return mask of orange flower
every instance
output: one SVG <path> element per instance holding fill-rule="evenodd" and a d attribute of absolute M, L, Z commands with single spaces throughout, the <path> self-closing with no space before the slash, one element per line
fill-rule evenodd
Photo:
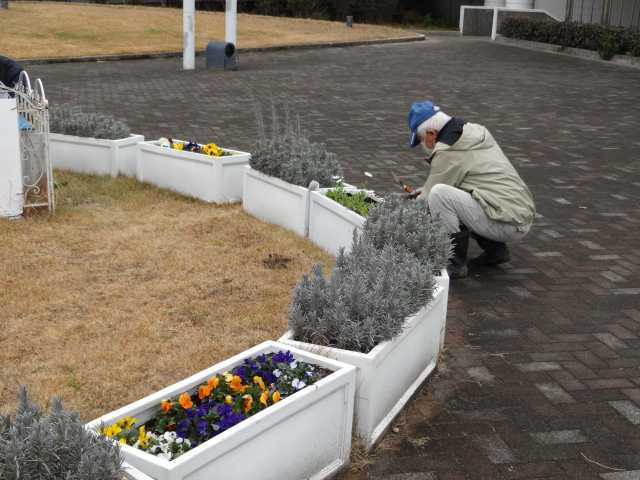
<path fill-rule="evenodd" d="M 198 392 L 198 396 L 200 400 L 202 400 L 208 396 L 211 392 L 211 388 L 207 385 L 201 385 L 199 388 Z"/>
<path fill-rule="evenodd" d="M 180 395 L 179 400 L 180 405 L 185 409 L 189 409 L 193 407 L 193 402 L 192 404 L 191 398 L 189 394 L 185 392 Z"/>
<path fill-rule="evenodd" d="M 163 400 L 161 403 L 162 412 L 167 413 L 171 410 L 172 406 L 172 404 L 171 402 L 167 400 Z"/>
<path fill-rule="evenodd" d="M 266 390 L 266 388 L 263 379 L 259 376 L 254 376 L 253 378 L 253 382 L 257 385 L 259 386 L 262 391 Z"/>
<path fill-rule="evenodd" d="M 243 408 L 245 413 L 249 412 L 251 409 L 253 405 L 253 398 L 252 396 L 247 394 L 248 395 L 243 395 L 242 400 L 243 398 Z"/>
<path fill-rule="evenodd" d="M 230 395 L 226 395 L 225 398 L 225 403 L 229 404 L 229 405 L 233 404 L 233 397 Z"/>
<path fill-rule="evenodd" d="M 273 403 L 278 403 L 276 402 L 280 401 L 281 397 L 280 393 L 277 391 L 275 391 L 272 396 L 272 399 Z"/>
<path fill-rule="evenodd" d="M 217 377 L 213 377 L 208 380 L 208 385 L 211 390 L 215 390 L 217 387 L 219 383 L 219 379 Z"/>
<path fill-rule="evenodd" d="M 263 391 L 260 397 L 260 403 L 266 407 L 267 405 L 268 407 L 268 401 L 269 395 L 268 391 Z"/>
<path fill-rule="evenodd" d="M 240 391 L 244 392 L 246 390 L 246 386 L 243 386 L 241 377 L 236 375 L 233 375 L 230 381 L 228 382 L 231 389 L 235 391 Z"/>

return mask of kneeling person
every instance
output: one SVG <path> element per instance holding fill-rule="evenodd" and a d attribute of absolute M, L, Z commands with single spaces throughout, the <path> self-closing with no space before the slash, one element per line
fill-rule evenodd
<path fill-rule="evenodd" d="M 484 253 L 470 262 L 477 265 L 496 265 L 509 261 L 509 252 L 506 243 L 520 240 L 529 232 L 535 216 L 535 205 L 531 193 L 490 133 L 484 126 L 453 118 L 429 101 L 413 103 L 409 113 L 408 122 L 411 133 L 411 148 L 420 144 L 427 154 L 431 169 L 424 187 L 417 192 L 418 199 L 427 201 L 432 214 L 440 216 L 452 238 L 454 252 L 447 269 L 451 278 L 463 278 L 468 274 L 466 261 L 469 235 L 475 238 Z"/>

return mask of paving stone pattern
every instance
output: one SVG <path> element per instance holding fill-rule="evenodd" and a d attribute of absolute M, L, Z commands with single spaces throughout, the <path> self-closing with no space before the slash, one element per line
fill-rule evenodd
<path fill-rule="evenodd" d="M 314 140 L 326 142 L 340 157 L 348 181 L 386 191 L 392 191 L 391 170 L 412 184 L 420 184 L 428 173 L 418 151 L 407 150 L 406 112 L 413 99 L 436 98 L 447 112 L 487 125 L 535 194 L 539 215 L 535 227 L 522 244 L 512 246 L 512 262 L 498 269 L 473 271 L 471 277 L 453 284 L 450 292 L 447 345 L 438 373 L 421 390 L 365 464 L 343 477 L 396 480 L 423 479 L 640 479 L 640 71 L 500 45 L 469 38 L 439 37 L 415 44 L 244 54 L 239 72 L 181 71 L 179 59 L 33 66 L 29 70 L 43 78 L 52 102 L 75 102 L 89 110 L 111 112 L 130 122 L 134 131 L 154 138 L 164 135 L 218 142 L 224 146 L 250 150 L 256 134 L 255 112 L 258 104 L 268 114 L 271 100 L 288 103 Z"/>

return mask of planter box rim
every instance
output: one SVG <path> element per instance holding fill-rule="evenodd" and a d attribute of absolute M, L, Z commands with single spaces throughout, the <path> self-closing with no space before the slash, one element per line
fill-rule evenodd
<path fill-rule="evenodd" d="M 308 188 L 299 185 L 293 184 L 281 179 L 267 174 L 255 169 L 248 165 L 248 173 L 258 177 L 267 183 L 272 185 L 276 187 L 283 188 L 290 191 L 292 190 L 296 190 L 302 193 L 310 192 Z"/>
<path fill-rule="evenodd" d="M 387 355 L 381 356 L 386 350 L 389 353 L 388 347 L 398 339 L 410 333 L 410 328 L 423 313 L 433 307 L 434 304 L 443 299 L 440 298 L 446 293 L 442 285 L 436 283 L 434 290 L 434 294 L 431 301 L 414 314 L 406 317 L 405 322 L 405 327 L 400 335 L 390 340 L 387 340 L 376 345 L 372 350 L 367 353 L 358 352 L 334 347 L 318 345 L 293 339 L 293 334 L 291 330 L 287 330 L 281 339 L 293 342 L 292 345 L 300 344 L 318 347 L 311 352 L 321 355 L 324 352 L 340 352 L 343 356 L 364 361 L 371 361 L 375 360 L 382 361 Z M 447 301 L 446 297 L 443 301 Z"/>
<path fill-rule="evenodd" d="M 328 197 L 321 191 L 311 191 L 310 193 L 318 206 L 329 210 L 333 213 L 349 223 L 353 224 L 355 227 L 359 227 L 366 220 L 363 216 Z"/>
<path fill-rule="evenodd" d="M 91 137 L 85 137 L 81 136 L 50 132 L 49 134 L 50 138 L 61 141 L 66 141 L 70 143 L 89 143 L 108 146 L 112 145 L 114 143 L 118 144 L 127 143 L 136 143 L 131 141 L 141 138 L 144 139 L 144 136 L 140 134 L 129 134 L 129 136 L 117 139 L 107 139 Z"/>
<path fill-rule="evenodd" d="M 239 160 L 243 161 L 246 156 L 250 156 L 250 153 L 223 147 L 219 147 L 225 151 L 230 152 L 233 154 L 219 157 L 193 152 L 172 149 L 170 148 L 161 146 L 159 140 L 152 140 L 148 141 L 140 142 L 140 148 L 147 148 L 151 147 L 154 151 L 160 151 L 166 155 L 199 162 L 201 163 L 210 164 L 220 161 L 224 163 L 235 163 Z M 174 139 L 179 142 L 186 143 L 182 140 Z"/>
<path fill-rule="evenodd" d="M 240 435 L 260 422 L 266 417 L 277 415 L 292 404 L 312 395 L 323 386 L 341 377 L 350 375 L 355 370 L 354 366 L 300 349 L 294 346 L 271 340 L 267 340 L 180 381 L 91 421 L 86 424 L 85 428 L 92 430 L 100 425 L 108 423 L 100 420 L 106 417 L 110 418 L 109 423 L 126 416 L 132 410 L 140 408 L 153 408 L 153 405 L 159 406 L 161 399 L 177 395 L 173 392 L 178 384 L 194 384 L 179 391 L 191 391 L 213 374 L 224 372 L 239 364 L 245 359 L 264 352 L 289 351 L 302 360 L 322 367 L 331 370 L 330 374 L 316 382 L 251 416 L 218 435 L 204 442 L 173 460 L 168 460 L 128 445 L 123 445 L 119 447 L 131 455 L 161 466 L 168 471 L 172 471 L 181 467 L 206 450 L 218 447 L 230 438 Z"/>

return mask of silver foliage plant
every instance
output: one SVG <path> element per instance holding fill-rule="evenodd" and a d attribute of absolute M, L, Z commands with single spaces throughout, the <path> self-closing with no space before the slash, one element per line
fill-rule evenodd
<path fill-rule="evenodd" d="M 340 252 L 330 279 L 325 278 L 321 265 L 315 265 L 310 275 L 305 275 L 295 289 L 289 315 L 289 324 L 296 340 L 366 353 L 382 342 L 398 336 L 402 331 L 406 316 L 416 313 L 432 299 L 435 283 L 430 264 L 417 262 L 413 254 L 400 246 L 389 244 L 378 250 L 366 236 L 355 235 L 351 253 Z"/>
<path fill-rule="evenodd" d="M 440 220 L 431 216 L 427 203 L 419 200 L 413 201 L 407 201 L 399 195 L 389 195 L 384 201 L 371 208 L 363 227 L 363 232 L 379 250 L 389 243 L 404 247 L 422 262 L 430 264 L 436 273 L 445 268 L 451 251 L 451 243 L 444 225 Z"/>
<path fill-rule="evenodd" d="M 51 133 L 56 133 L 102 139 L 117 139 L 128 138 L 130 131 L 128 125 L 120 121 L 109 115 L 94 113 L 84 113 L 78 107 L 64 104 L 63 105 L 51 107 L 49 111 L 50 129 Z"/>
<path fill-rule="evenodd" d="M 29 400 L 26 388 L 22 386 L 19 396 L 19 404 L 15 418 L 0 416 L 0 479 L 5 480 L 30 479 L 35 480 L 119 480 L 123 477 L 122 468 L 122 460 L 118 446 L 105 438 L 97 436 L 87 431 L 76 413 L 66 411 L 59 399 L 54 399 L 50 413 L 46 414 Z"/>
<path fill-rule="evenodd" d="M 336 178 L 342 176 L 342 170 L 335 154 L 329 152 L 324 144 L 311 142 L 301 129 L 299 118 L 294 123 L 286 107 L 284 122 L 281 126 L 276 108 L 272 104 L 271 132 L 267 136 L 262 111 L 257 110 L 258 139 L 250 160 L 251 167 L 263 173 L 283 180 L 292 184 L 307 187 L 312 180 L 316 180 L 323 187 L 335 186 Z"/>

